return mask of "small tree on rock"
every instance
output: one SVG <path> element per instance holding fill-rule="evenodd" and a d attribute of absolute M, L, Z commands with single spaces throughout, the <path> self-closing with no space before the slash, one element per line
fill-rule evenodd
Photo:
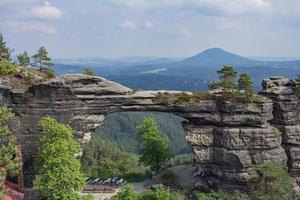
<path fill-rule="evenodd" d="M 19 65 L 24 66 L 28 66 L 30 63 L 30 58 L 27 52 L 25 51 L 17 56 L 17 60 L 19 64 Z"/>
<path fill-rule="evenodd" d="M 252 99 L 254 93 L 253 84 L 253 83 L 249 75 L 245 73 L 242 73 L 240 76 L 239 81 L 238 79 L 238 84 L 239 90 L 243 90 L 244 94 L 244 95 L 246 102 L 250 102 Z"/>
<path fill-rule="evenodd" d="M 37 53 L 32 56 L 32 57 L 34 61 L 33 66 L 38 67 L 40 71 L 46 70 L 47 71 L 54 65 L 51 61 L 51 59 L 52 58 L 48 57 L 48 53 L 45 47 L 40 47 Z"/>
<path fill-rule="evenodd" d="M 2 33 L 0 33 L 0 59 L 10 60 L 10 58 L 11 50 L 6 46 L 6 42 L 4 40 Z"/>
<path fill-rule="evenodd" d="M 87 67 L 83 69 L 83 73 L 84 75 L 95 76 L 95 73 L 91 68 Z"/>
<path fill-rule="evenodd" d="M 42 130 L 47 134 L 41 138 L 41 146 L 36 161 L 36 178 L 34 182 L 34 186 L 37 190 L 42 199 L 61 200 L 78 200 L 80 198 L 77 192 L 83 188 L 84 184 L 84 176 L 80 169 L 80 161 L 74 157 L 80 153 L 80 144 L 74 139 L 72 131 L 70 127 L 66 125 L 58 123 L 56 120 L 50 117 L 44 117 L 40 123 Z"/>
<path fill-rule="evenodd" d="M 168 149 L 168 141 L 165 135 L 160 132 L 157 124 L 154 118 L 150 117 L 148 118 L 147 118 L 143 121 L 141 123 L 137 128 L 141 143 L 142 147 L 141 151 L 142 151 L 140 159 L 140 161 L 146 165 L 150 166 L 153 171 L 159 172 L 161 168 L 171 157 L 171 156 Z"/>
<path fill-rule="evenodd" d="M 20 161 L 18 157 L 16 157 L 17 146 L 16 143 L 16 139 L 12 134 L 8 126 L 8 122 L 14 117 L 14 115 L 11 111 L 11 109 L 5 107 L 1 107 L 0 110 L 0 164 L 0 199 L 3 199 L 4 194 L 5 196 L 4 182 L 8 174 L 9 175 L 16 175 L 20 169 Z"/>

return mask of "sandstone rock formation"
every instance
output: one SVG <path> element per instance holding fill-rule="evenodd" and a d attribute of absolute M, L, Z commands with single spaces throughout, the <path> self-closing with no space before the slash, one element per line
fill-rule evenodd
<path fill-rule="evenodd" d="M 12 84 L 0 85 L 0 105 L 7 105 L 13 108 L 16 118 L 12 125 L 13 129 L 21 144 L 24 163 L 24 173 L 27 187 L 31 185 L 33 160 L 39 145 L 38 141 L 42 133 L 38 125 L 39 120 L 44 116 L 51 115 L 61 122 L 70 124 L 77 139 L 83 144 L 88 141 L 92 133 L 104 120 L 106 115 L 113 112 L 130 111 L 155 111 L 172 113 L 186 119 L 183 126 L 187 134 L 187 141 L 192 145 L 196 161 L 203 171 L 199 174 L 207 181 L 207 185 L 212 188 L 237 189 L 248 190 L 248 181 L 258 176 L 252 168 L 254 164 L 269 162 L 280 163 L 289 167 L 290 173 L 299 178 L 300 158 L 300 137 L 299 116 L 297 111 L 298 99 L 293 93 L 294 82 L 281 78 L 264 80 L 262 94 L 268 97 L 260 97 L 253 103 L 221 102 L 213 100 L 205 100 L 177 103 L 161 103 L 153 100 L 157 91 L 134 91 L 118 84 L 98 77 L 74 74 L 72 75 L 63 75 L 37 84 L 23 90 L 15 89 Z M 283 133 L 282 137 L 279 130 Z"/>

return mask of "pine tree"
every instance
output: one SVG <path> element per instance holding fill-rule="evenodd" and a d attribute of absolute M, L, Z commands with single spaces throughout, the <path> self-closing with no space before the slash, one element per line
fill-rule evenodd
<path fill-rule="evenodd" d="M 0 198 L 1 200 L 5 193 L 4 184 L 4 182 L 8 174 L 11 175 L 16 175 L 18 172 L 20 168 L 20 162 L 18 158 L 16 156 L 17 145 L 16 144 L 16 139 L 12 134 L 8 126 L 8 122 L 14 117 L 14 114 L 10 111 L 12 110 L 5 107 L 1 107 L 0 110 L 0 139 L 1 137 L 0 144 Z"/>
<path fill-rule="evenodd" d="M 28 66 L 30 63 L 30 57 L 29 57 L 27 52 L 25 50 L 24 52 L 18 55 L 17 58 L 18 63 L 22 66 Z"/>
<path fill-rule="evenodd" d="M 0 59 L 3 59 L 10 60 L 10 58 L 11 50 L 6 46 L 6 42 L 4 40 L 2 33 L 0 33 Z"/>
<path fill-rule="evenodd" d="M 250 102 L 251 101 L 254 94 L 253 83 L 249 75 L 245 73 L 242 73 L 240 76 L 239 81 L 238 79 L 238 84 L 239 90 L 243 90 L 244 94 L 244 95 L 246 102 Z"/>
<path fill-rule="evenodd" d="M 237 88 L 236 83 L 236 79 L 237 73 L 232 66 L 225 66 L 220 70 L 216 72 L 219 74 L 220 83 L 218 85 L 223 88 L 223 94 L 224 98 L 234 98 L 236 95 L 236 90 Z"/>
<path fill-rule="evenodd" d="M 47 71 L 54 65 L 51 61 L 51 59 L 52 58 L 48 57 L 48 53 L 45 47 L 40 47 L 37 53 L 32 56 L 33 60 L 34 60 L 34 64 L 32 64 L 36 67 L 38 67 L 40 71 L 46 70 Z"/>

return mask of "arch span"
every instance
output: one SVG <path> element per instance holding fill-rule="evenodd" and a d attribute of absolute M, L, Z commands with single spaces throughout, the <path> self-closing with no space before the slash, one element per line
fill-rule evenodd
<path fill-rule="evenodd" d="M 286 166 L 287 158 L 281 144 L 281 136 L 277 133 L 275 128 L 267 122 L 272 119 L 272 101 L 267 98 L 262 98 L 254 103 L 248 104 L 233 102 L 218 102 L 212 99 L 192 101 L 178 101 L 167 102 L 154 101 L 158 91 L 135 91 L 118 84 L 99 77 L 72 74 L 60 76 L 31 87 L 23 91 L 18 91 L 5 87 L 1 87 L 2 96 L 0 103 L 11 106 L 16 114 L 13 127 L 22 147 L 23 159 L 26 165 L 24 172 L 26 186 L 30 186 L 32 178 L 32 162 L 37 151 L 40 137 L 42 133 L 38 125 L 39 120 L 44 116 L 51 115 L 63 123 L 70 124 L 74 130 L 76 138 L 83 144 L 87 143 L 94 129 L 100 126 L 108 113 L 128 111 L 157 111 L 175 114 L 188 120 L 183 125 L 187 138 L 188 143 L 192 145 L 196 161 L 204 170 L 202 174 L 208 181 L 210 187 L 233 189 L 246 187 L 248 181 L 257 175 L 252 169 L 253 164 L 269 161 L 279 162 Z M 168 93 L 179 93 L 174 91 Z"/>

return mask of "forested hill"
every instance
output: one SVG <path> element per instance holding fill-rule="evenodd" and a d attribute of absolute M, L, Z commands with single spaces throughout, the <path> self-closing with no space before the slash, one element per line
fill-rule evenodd
<path fill-rule="evenodd" d="M 95 135 L 100 135 L 106 139 L 111 141 L 124 148 L 128 151 L 135 153 L 139 153 L 139 145 L 137 139 L 137 133 L 136 128 L 142 120 L 143 120 L 147 117 L 154 117 L 158 123 L 161 131 L 167 135 L 169 142 L 170 149 L 173 154 L 181 154 L 186 153 L 191 151 L 189 146 L 186 141 L 184 132 L 181 123 L 184 119 L 174 115 L 164 113 L 154 112 L 123 112 L 121 113 L 114 113 L 109 115 L 105 120 L 102 126 L 97 129 Z"/>

